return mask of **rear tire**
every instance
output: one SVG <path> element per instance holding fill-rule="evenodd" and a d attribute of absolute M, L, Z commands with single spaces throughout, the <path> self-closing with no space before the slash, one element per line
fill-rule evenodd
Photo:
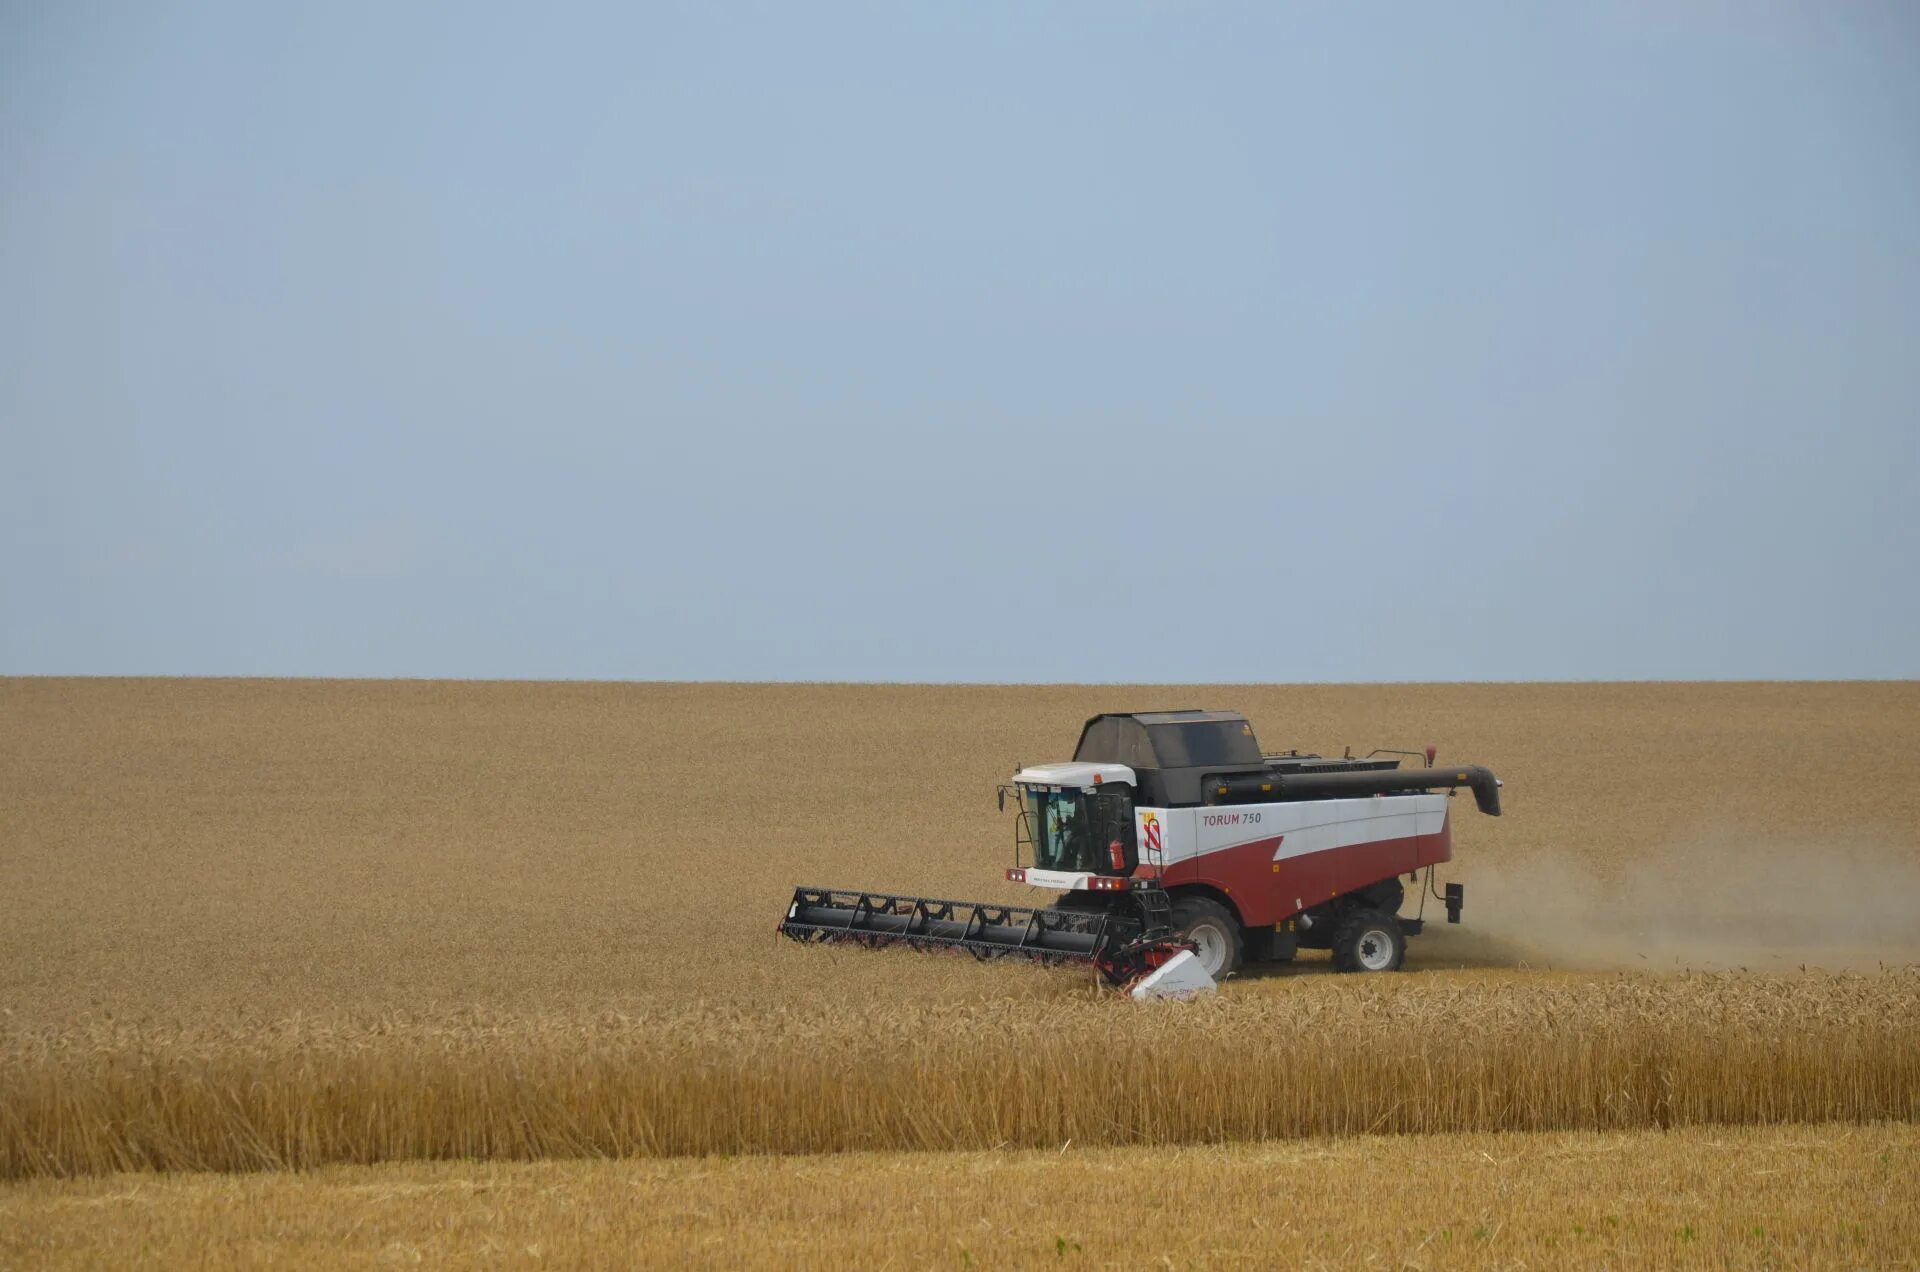
<path fill-rule="evenodd" d="M 1405 936 L 1394 916 L 1376 911 L 1359 911 L 1342 920 L 1336 928 L 1332 941 L 1333 961 L 1337 970 L 1343 972 L 1385 972 L 1398 970 L 1404 962 L 1406 947 Z"/>
<path fill-rule="evenodd" d="M 1244 942 L 1240 924 L 1222 905 L 1202 897 L 1189 896 L 1175 898 L 1171 904 L 1171 926 L 1183 937 L 1194 942 L 1200 962 L 1214 980 L 1222 980 L 1240 970 L 1244 953 Z"/>

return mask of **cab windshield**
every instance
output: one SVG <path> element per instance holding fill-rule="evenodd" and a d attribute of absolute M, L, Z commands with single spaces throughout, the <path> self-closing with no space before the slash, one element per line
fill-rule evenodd
<path fill-rule="evenodd" d="M 1129 871 L 1135 863 L 1133 822 L 1128 795 L 1113 790 L 1090 795 L 1080 790 L 1028 787 L 1024 793 L 1036 869 L 1114 874 Z M 1114 846 L 1119 845 L 1119 864 L 1114 859 Z"/>

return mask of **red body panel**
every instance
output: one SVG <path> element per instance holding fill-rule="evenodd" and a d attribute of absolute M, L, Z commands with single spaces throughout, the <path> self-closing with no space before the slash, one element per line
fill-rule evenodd
<path fill-rule="evenodd" d="M 1285 836 L 1261 838 L 1172 863 L 1163 871 L 1162 884 L 1170 890 L 1198 883 L 1224 892 L 1249 926 L 1271 925 L 1328 899 L 1388 878 L 1452 859 L 1450 816 L 1437 833 L 1364 843 L 1273 860 Z"/>

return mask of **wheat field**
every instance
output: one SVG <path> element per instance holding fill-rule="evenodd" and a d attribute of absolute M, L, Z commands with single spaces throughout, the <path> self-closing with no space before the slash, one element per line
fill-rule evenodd
<path fill-rule="evenodd" d="M 1705 1268 L 1912 1267 L 1920 1238 L 1920 1130 L 1885 1124 L 1305 1139 L 1239 1145 L 609 1161 L 409 1163 L 285 1174 L 131 1176 L 27 1183 L 0 1190 L 0 1261 L 85 1267 L 438 1266 L 897 1268 L 1558 1268 Z"/>
<path fill-rule="evenodd" d="M 1299 1136 L 1671 1133 L 1690 1126 L 1896 1125 L 1920 1122 L 1920 773 L 1920 686 L 1910 684 L 1117 687 L 780 686 L 31 679 L 0 681 L 0 1179 L 27 1181 L 128 1171 L 256 1171 L 391 1162 L 1078 1149 L 1241 1152 Z M 772 935 L 790 887 L 802 883 L 1016 900 L 1029 894 L 1000 880 L 1013 835 L 991 792 L 1016 763 L 1063 758 L 1094 711 L 1189 705 L 1243 709 L 1269 749 L 1439 745 L 1442 757 L 1489 765 L 1507 781 L 1504 818 L 1456 802 L 1454 877 L 1468 884 L 1466 924 L 1417 938 L 1403 976 L 1337 977 L 1321 958 L 1249 973 L 1208 1003 L 1141 1007 L 1097 991 L 1086 972 L 793 945 Z M 72 1196 L 16 1181 L 8 1205 Z"/>

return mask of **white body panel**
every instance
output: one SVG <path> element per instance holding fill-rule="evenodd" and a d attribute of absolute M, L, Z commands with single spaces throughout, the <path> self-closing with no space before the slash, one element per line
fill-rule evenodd
<path fill-rule="evenodd" d="M 1162 865 L 1259 840 L 1280 838 L 1273 855 L 1275 861 L 1346 846 L 1438 833 L 1446 821 L 1447 797 L 1443 794 L 1418 794 L 1179 809 L 1136 809 L 1143 860 Z M 1155 838 L 1160 844 L 1160 856 L 1150 857 L 1146 851 Z"/>
<path fill-rule="evenodd" d="M 1112 782 L 1132 784 L 1137 780 L 1134 770 L 1124 765 L 1077 762 L 1061 762 L 1023 768 L 1010 779 L 1016 784 L 1093 790 L 1102 784 Z"/>
<path fill-rule="evenodd" d="M 1130 991 L 1130 995 L 1136 1002 L 1154 998 L 1187 998 L 1216 991 L 1217 986 L 1191 950 L 1182 950 L 1160 967 L 1139 980 Z"/>
<path fill-rule="evenodd" d="M 1086 888 L 1092 875 L 1088 872 L 1058 871 L 1026 868 L 1024 881 L 1029 885 L 1059 889 L 1067 889 Z"/>

